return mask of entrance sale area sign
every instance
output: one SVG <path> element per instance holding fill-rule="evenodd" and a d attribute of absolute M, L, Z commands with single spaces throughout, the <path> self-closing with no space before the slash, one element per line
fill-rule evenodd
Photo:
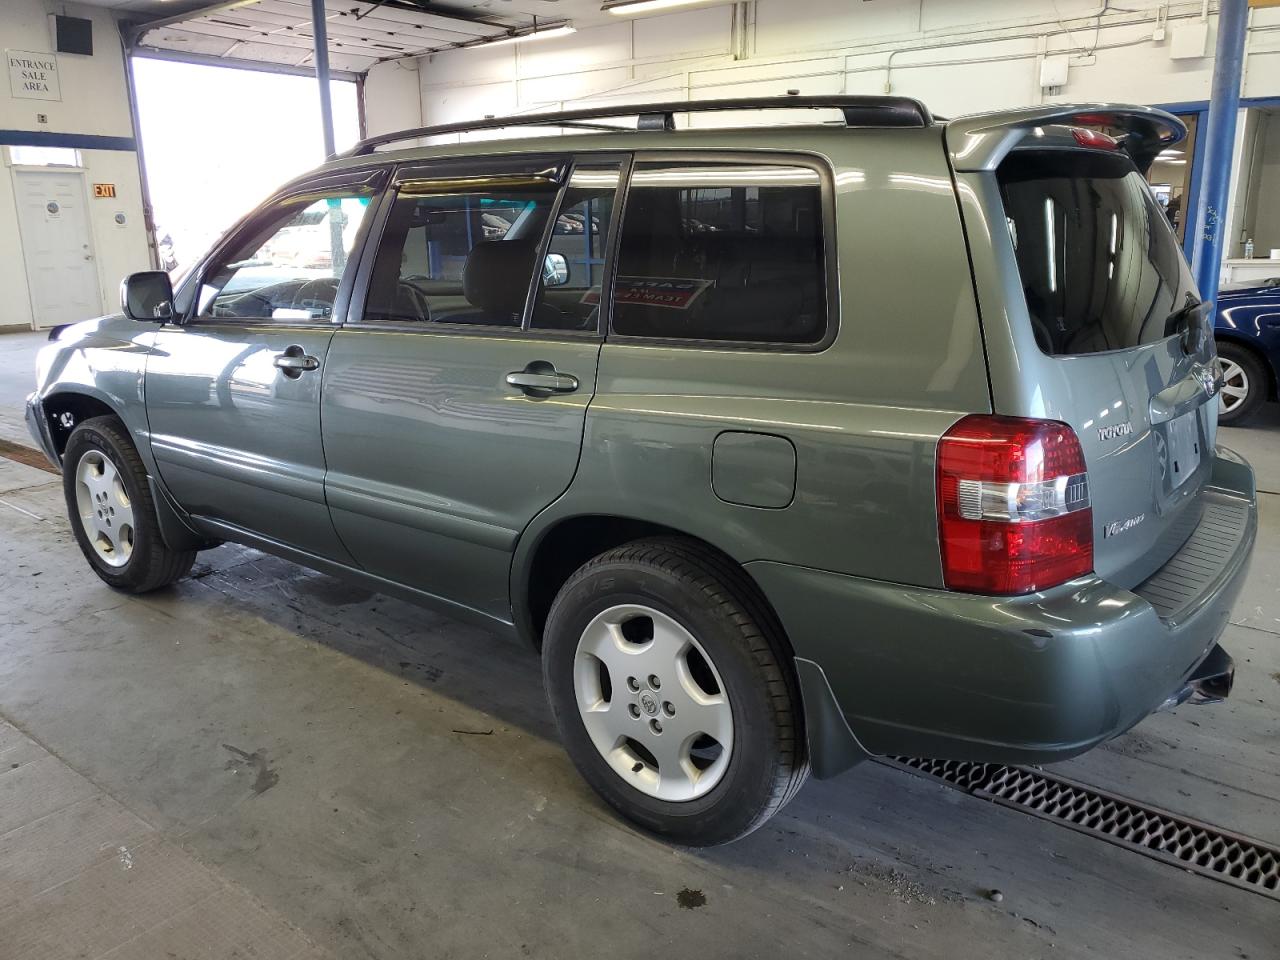
<path fill-rule="evenodd" d="M 61 100 L 57 58 L 55 54 L 15 50 L 6 50 L 12 97 L 19 98 L 56 101 Z"/>

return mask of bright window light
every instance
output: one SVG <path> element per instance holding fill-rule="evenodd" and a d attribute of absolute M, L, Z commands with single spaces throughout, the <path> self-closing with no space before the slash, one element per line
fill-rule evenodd
<path fill-rule="evenodd" d="M 9 151 L 10 164 L 15 165 L 48 166 L 64 166 L 79 167 L 81 163 L 78 150 L 73 148 L 30 146 L 10 146 Z"/>

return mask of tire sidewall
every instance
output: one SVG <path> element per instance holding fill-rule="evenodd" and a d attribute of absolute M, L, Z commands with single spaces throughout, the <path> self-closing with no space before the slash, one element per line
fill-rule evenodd
<path fill-rule="evenodd" d="M 741 624 L 721 607 L 712 610 L 705 595 L 677 577 L 637 563 L 621 562 L 602 565 L 571 581 L 554 603 L 544 634 L 544 678 L 555 719 L 569 755 L 589 784 L 619 811 L 652 832 L 697 843 L 740 834 L 752 823 L 772 790 L 779 757 L 773 702 L 743 636 Z M 573 678 L 578 643 L 588 624 L 605 609 L 622 604 L 640 604 L 652 607 L 677 621 L 696 638 L 719 675 L 729 701 L 735 731 L 729 764 L 719 782 L 704 796 L 685 802 L 664 801 L 635 789 L 612 769 L 591 740 L 579 712 Z"/>
<path fill-rule="evenodd" d="M 145 551 L 149 550 L 154 533 L 144 508 L 146 501 L 141 483 L 115 438 L 91 421 L 86 421 L 73 432 L 64 451 L 63 487 L 70 523 L 78 544 L 87 559 L 101 578 L 111 586 L 127 589 L 134 585 L 139 570 L 145 567 Z M 114 567 L 104 562 L 92 545 L 80 515 L 76 492 L 76 472 L 82 457 L 91 450 L 97 450 L 111 460 L 120 477 L 134 510 L 134 547 L 128 561 L 122 566 Z"/>

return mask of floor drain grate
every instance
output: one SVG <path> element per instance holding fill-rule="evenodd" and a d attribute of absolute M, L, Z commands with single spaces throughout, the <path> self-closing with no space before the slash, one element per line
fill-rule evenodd
<path fill-rule="evenodd" d="M 1191 871 L 1280 900 L 1280 848 L 1038 770 L 1000 764 L 909 758 L 885 758 L 884 763 L 932 777 L 979 797 L 1053 821 Z"/>

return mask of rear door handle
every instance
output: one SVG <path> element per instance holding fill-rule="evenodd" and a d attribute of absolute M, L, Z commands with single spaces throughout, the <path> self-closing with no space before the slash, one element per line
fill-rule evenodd
<path fill-rule="evenodd" d="M 511 372 L 506 375 L 505 382 L 510 386 L 520 388 L 530 395 L 543 396 L 555 393 L 568 393 L 576 391 L 579 387 L 579 379 L 573 375 L 556 371 L 553 365 L 545 361 L 533 361 L 524 370 Z"/>

